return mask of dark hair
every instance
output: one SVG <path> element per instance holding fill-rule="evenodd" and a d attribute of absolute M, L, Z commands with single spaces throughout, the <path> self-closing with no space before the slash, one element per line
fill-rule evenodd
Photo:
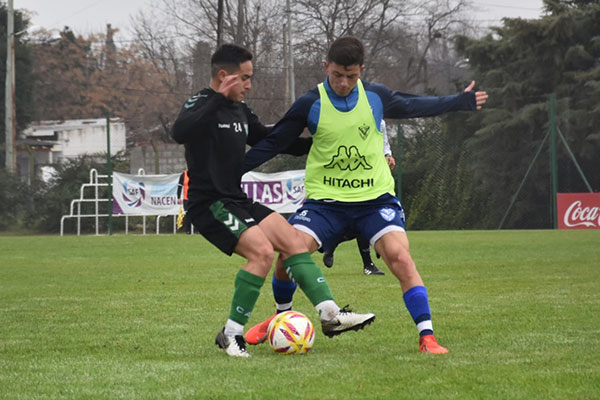
<path fill-rule="evenodd" d="M 230 73 L 232 73 L 239 69 L 241 63 L 252 60 L 253 55 L 245 48 L 235 44 L 223 44 L 215 51 L 211 58 L 211 75 L 212 77 L 216 76 L 219 70 L 223 69 Z"/>
<path fill-rule="evenodd" d="M 360 39 L 353 36 L 344 36 L 335 40 L 330 47 L 327 56 L 327 61 L 336 63 L 345 67 L 348 67 L 352 65 L 364 65 L 364 47 Z"/>

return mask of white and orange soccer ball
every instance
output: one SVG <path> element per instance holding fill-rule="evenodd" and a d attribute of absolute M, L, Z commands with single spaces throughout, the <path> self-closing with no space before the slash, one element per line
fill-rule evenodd
<path fill-rule="evenodd" d="M 312 348 L 314 341 L 314 327 L 310 320 L 303 314 L 296 311 L 288 311 L 279 314 L 274 317 L 270 323 L 268 329 L 268 340 L 269 344 L 274 351 L 281 354 L 305 354 Z"/>

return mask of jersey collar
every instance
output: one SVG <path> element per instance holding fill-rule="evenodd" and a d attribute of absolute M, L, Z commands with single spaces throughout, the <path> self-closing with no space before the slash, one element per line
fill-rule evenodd
<path fill-rule="evenodd" d="M 328 81 L 328 76 L 324 82 L 324 86 L 327 92 L 328 96 L 334 107 L 340 111 L 346 112 L 352 109 L 356 106 L 358 99 L 358 88 L 356 85 L 347 96 L 343 97 L 337 95 L 331 88 Z"/>

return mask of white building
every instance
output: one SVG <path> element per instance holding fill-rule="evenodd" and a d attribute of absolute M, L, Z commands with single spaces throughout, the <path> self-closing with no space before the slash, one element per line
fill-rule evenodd
<path fill-rule="evenodd" d="M 42 167 L 63 162 L 68 159 L 85 155 L 100 154 L 107 154 L 107 122 L 105 118 L 99 119 L 59 120 L 40 121 L 32 123 L 29 127 L 22 132 L 21 137 L 17 142 L 19 148 L 18 155 L 19 172 L 21 176 L 31 176 L 40 171 Z M 110 123 L 110 150 L 112 155 L 126 149 L 126 130 L 124 122 L 118 118 L 111 118 Z"/>

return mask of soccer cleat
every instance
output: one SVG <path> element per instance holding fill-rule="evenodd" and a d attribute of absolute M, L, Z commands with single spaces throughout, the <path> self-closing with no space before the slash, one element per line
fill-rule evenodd
<path fill-rule="evenodd" d="M 448 353 L 448 350 L 444 347 L 438 344 L 433 334 L 429 335 L 425 335 L 420 337 L 419 344 L 419 350 L 424 353 L 441 354 Z"/>
<path fill-rule="evenodd" d="M 374 264 L 374 263 L 371 262 L 371 263 L 364 265 L 364 274 L 367 275 L 385 275 L 384 271 L 379 270 Z"/>
<path fill-rule="evenodd" d="M 246 344 L 242 335 L 229 336 L 224 333 L 224 327 L 217 335 L 215 340 L 215 344 L 225 351 L 229 356 L 244 357 L 250 357 L 250 355 L 247 351 Z"/>
<path fill-rule="evenodd" d="M 323 262 L 326 267 L 330 268 L 333 266 L 334 262 L 334 253 L 332 252 L 325 251 L 323 255 Z"/>
<path fill-rule="evenodd" d="M 371 313 L 363 314 L 356 314 L 349 309 L 347 304 L 336 316 L 335 318 L 329 321 L 321 321 L 322 329 L 323 333 L 330 338 L 347 331 L 362 329 L 374 321 L 375 315 Z"/>
<path fill-rule="evenodd" d="M 256 345 L 262 343 L 267 339 L 268 331 L 268 327 L 273 318 L 278 314 L 276 313 L 266 320 L 252 327 L 248 330 L 244 336 L 247 343 L 251 345 Z"/>

